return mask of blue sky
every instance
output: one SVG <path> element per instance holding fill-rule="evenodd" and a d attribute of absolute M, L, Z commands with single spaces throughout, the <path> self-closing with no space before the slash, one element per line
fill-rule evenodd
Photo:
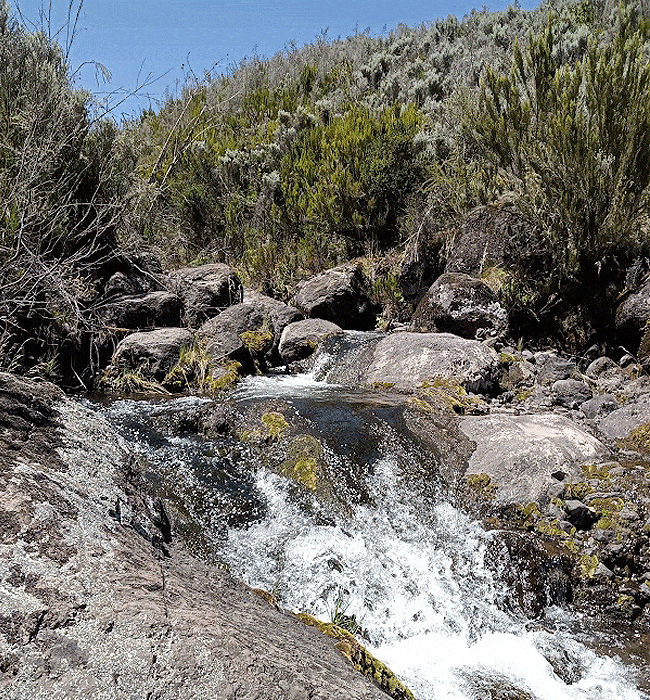
<path fill-rule="evenodd" d="M 84 0 L 78 20 L 78 32 L 71 49 L 70 60 L 73 69 L 79 68 L 78 83 L 100 95 L 115 91 L 112 99 L 115 104 L 123 92 L 131 91 L 140 83 L 150 78 L 158 80 L 142 90 L 140 97 L 127 100 L 117 113 L 134 114 L 151 103 L 154 109 L 168 90 L 173 94 L 183 79 L 184 71 L 191 69 L 199 78 L 216 64 L 216 71 L 223 72 L 243 58 L 255 54 L 269 56 L 283 49 L 292 41 L 300 46 L 313 40 L 325 29 L 329 38 L 343 37 L 368 28 L 373 36 L 394 28 L 400 23 L 415 25 L 452 14 L 462 17 L 477 5 L 469 0 L 408 1 L 384 0 L 317 0 L 160 0 Z M 26 19 L 38 24 L 40 13 L 51 17 L 50 26 L 54 29 L 65 24 L 69 3 L 65 0 L 10 0 L 13 7 L 17 5 Z M 96 61 L 104 65 L 112 75 L 111 83 L 98 83 L 92 65 L 81 65 L 87 61 Z M 509 2 L 502 1 L 489 6 L 491 10 L 503 9 Z M 78 9 L 80 0 L 73 0 L 74 12 Z M 532 7 L 536 3 L 522 2 L 522 7 Z M 64 45 L 67 37 L 63 32 L 59 38 Z"/>

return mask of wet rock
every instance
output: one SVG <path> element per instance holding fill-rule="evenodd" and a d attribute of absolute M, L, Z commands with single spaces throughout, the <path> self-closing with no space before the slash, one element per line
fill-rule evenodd
<path fill-rule="evenodd" d="M 565 510 L 567 514 L 567 519 L 579 530 L 589 530 L 595 523 L 598 519 L 598 513 L 586 505 L 581 501 L 573 499 L 569 499 L 565 501 Z"/>
<path fill-rule="evenodd" d="M 465 338 L 474 339 L 481 330 L 489 335 L 500 336 L 507 332 L 507 312 L 498 301 L 496 294 L 482 281 L 461 273 L 445 273 L 435 281 L 419 304 L 413 316 L 411 326 L 413 330 L 436 332 L 450 332 Z"/>
<path fill-rule="evenodd" d="M 323 340 L 333 335 L 339 335 L 344 332 L 338 325 L 322 319 L 307 319 L 289 324 L 284 328 L 280 340 L 278 350 L 283 362 L 287 364 L 309 357 Z"/>
<path fill-rule="evenodd" d="M 259 309 L 267 320 L 267 324 L 273 335 L 273 344 L 268 358 L 271 363 L 275 365 L 280 364 L 280 358 L 278 350 L 280 341 L 284 330 L 288 325 L 304 320 L 304 314 L 296 308 L 265 295 L 250 290 L 246 290 L 243 303 L 251 305 Z"/>
<path fill-rule="evenodd" d="M 372 362 L 367 371 L 366 383 L 389 384 L 401 389 L 414 390 L 426 383 L 446 382 L 458 385 L 474 393 L 491 392 L 498 383 L 500 368 L 498 355 L 485 344 L 446 333 L 422 333 L 398 332 L 387 336 L 380 341 L 374 351 Z"/>
<path fill-rule="evenodd" d="M 190 328 L 197 328 L 208 319 L 215 316 L 224 309 L 232 305 L 240 303 L 243 298 L 243 284 L 232 268 L 224 264 L 215 263 L 192 268 L 182 268 L 168 274 L 168 288 L 182 299 L 184 310 L 184 321 Z"/>
<path fill-rule="evenodd" d="M 299 284 L 293 304 L 307 316 L 327 320 L 347 330 L 370 330 L 375 327 L 378 310 L 372 303 L 369 297 L 369 282 L 359 267 L 346 265 L 326 271 Z"/>
<path fill-rule="evenodd" d="M 562 379 L 554 382 L 551 387 L 552 396 L 555 403 L 570 409 L 576 408 L 592 397 L 592 392 L 588 385 L 575 379 Z"/>
<path fill-rule="evenodd" d="M 603 394 L 587 400 L 582 403 L 579 407 L 586 417 L 590 419 L 594 419 L 608 414 L 619 407 L 616 397 L 611 394 Z"/>
<path fill-rule="evenodd" d="M 491 414 L 486 416 L 474 416 L 463 418 L 460 425 L 463 432 L 476 443 L 476 448 L 470 459 L 467 474 L 487 473 L 496 487 L 495 496 L 496 502 L 525 504 L 543 501 L 549 487 L 556 483 L 552 475 L 560 467 L 571 479 L 580 476 L 580 465 L 599 458 L 607 453 L 604 445 L 566 418 L 554 414 L 520 415 Z"/>
<path fill-rule="evenodd" d="M 143 296 L 120 297 L 103 306 L 99 312 L 102 323 L 109 328 L 122 329 L 141 329 L 157 327 L 179 327 L 181 320 L 182 303 L 177 295 L 164 291 L 156 291 Z"/>
<path fill-rule="evenodd" d="M 369 700 L 387 697 L 371 681 L 355 671 L 328 638 L 269 604 L 229 574 L 193 558 L 165 525 L 155 493 L 130 458 L 127 446 L 96 413 L 65 398 L 52 385 L 24 382 L 0 374 L 0 397 L 5 403 L 5 428 L 0 434 L 2 504 L 0 510 L 0 643 L 2 662 L 0 697 L 9 700 L 92 697 L 184 698 L 261 697 L 270 700 L 312 696 L 324 700 L 347 698 Z M 30 438 L 24 450 L 8 452 L 6 445 L 20 440 L 22 422 L 28 422 Z"/>
<path fill-rule="evenodd" d="M 115 351 L 112 361 L 112 365 L 122 370 L 138 370 L 144 378 L 162 381 L 172 367 L 178 362 L 181 350 L 185 346 L 191 345 L 193 338 L 193 333 L 187 329 L 179 328 L 165 328 L 156 330 L 133 333 L 120 341 Z"/>

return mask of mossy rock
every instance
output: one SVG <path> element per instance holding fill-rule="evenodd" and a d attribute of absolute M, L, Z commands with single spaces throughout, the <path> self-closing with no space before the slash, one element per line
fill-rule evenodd
<path fill-rule="evenodd" d="M 288 456 L 279 467 L 279 472 L 284 476 L 293 480 L 314 491 L 319 487 L 320 477 L 324 465 L 322 444 L 316 438 L 310 435 L 299 435 L 290 442 Z"/>
<path fill-rule="evenodd" d="M 435 399 L 440 401 L 448 408 L 461 415 L 482 414 L 486 412 L 487 407 L 484 401 L 477 396 L 469 395 L 463 386 L 445 377 L 436 377 L 429 380 L 425 380 L 420 387 L 419 398 L 424 400 L 431 399 Z"/>
<path fill-rule="evenodd" d="M 493 501 L 497 490 L 496 484 L 492 483 L 491 477 L 485 473 L 478 473 L 476 474 L 471 474 L 466 477 L 467 485 L 473 494 L 479 499 L 483 501 Z"/>
<path fill-rule="evenodd" d="M 415 700 L 413 694 L 385 664 L 374 657 L 367 650 L 351 633 L 332 623 L 325 623 L 306 613 L 300 613 L 296 616 L 305 624 L 316 628 L 324 634 L 336 641 L 336 648 L 352 665 L 358 671 L 362 673 L 388 695 L 397 700 Z"/>

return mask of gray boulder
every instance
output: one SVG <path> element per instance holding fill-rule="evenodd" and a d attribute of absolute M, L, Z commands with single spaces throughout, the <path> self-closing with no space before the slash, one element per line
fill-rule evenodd
<path fill-rule="evenodd" d="M 479 206 L 470 212 L 448 245 L 450 251 L 448 256 L 445 272 L 460 272 L 478 277 L 488 265 L 495 265 L 499 267 L 508 266 L 514 257 L 520 254 L 522 243 L 529 239 L 534 227 L 516 207 L 511 204 L 506 203 L 502 205 Z"/>
<path fill-rule="evenodd" d="M 192 268 L 182 268 L 169 273 L 168 280 L 168 288 L 182 299 L 184 310 L 184 319 L 186 324 L 193 328 L 197 328 L 206 320 L 216 315 L 229 306 L 240 303 L 243 298 L 243 286 L 239 278 L 232 268 L 224 264 L 216 263 Z"/>
<path fill-rule="evenodd" d="M 135 296 L 125 296 L 113 299 L 99 308 L 99 314 L 103 325 L 108 329 L 141 329 L 159 327 L 179 326 L 181 321 L 182 301 L 177 295 L 166 291 L 155 291 L 145 295 Z"/>
<path fill-rule="evenodd" d="M 650 280 L 636 291 L 629 294 L 619 305 L 616 310 L 615 321 L 616 328 L 619 334 L 619 342 L 629 351 L 635 354 L 646 328 L 646 324 L 650 318 Z"/>
<path fill-rule="evenodd" d="M 424 382 L 444 381 L 457 384 L 474 393 L 489 392 L 498 384 L 500 369 L 499 357 L 493 349 L 482 343 L 446 333 L 422 333 L 398 332 L 385 337 L 376 345 L 366 379 L 368 383 L 393 384 L 398 388 L 411 391 L 420 388 Z"/>
<path fill-rule="evenodd" d="M 249 294 L 244 302 L 230 307 L 215 317 L 205 322 L 198 331 L 198 337 L 205 341 L 207 351 L 215 360 L 230 359 L 240 362 L 246 371 L 255 371 L 255 363 L 276 365 L 281 363 L 277 350 L 283 330 L 289 324 L 303 319 L 302 313 L 293 307 L 260 294 Z"/>
<path fill-rule="evenodd" d="M 578 408 L 583 403 L 592 398 L 592 391 L 586 383 L 573 379 L 562 379 L 554 382 L 551 386 L 552 397 L 554 403 L 570 409 Z"/>
<path fill-rule="evenodd" d="M 344 332 L 338 325 L 322 319 L 306 319 L 286 325 L 280 339 L 278 350 L 283 362 L 287 364 L 309 357 L 324 340 L 334 335 L 340 335 Z"/>
<path fill-rule="evenodd" d="M 413 316 L 411 325 L 413 330 L 449 332 L 467 338 L 474 339 L 481 330 L 489 335 L 500 336 L 507 332 L 508 323 L 507 312 L 499 302 L 495 293 L 482 281 L 461 273 L 445 273 L 437 279 L 420 302 Z"/>
<path fill-rule="evenodd" d="M 144 378 L 160 381 L 164 379 L 171 368 L 178 362 L 181 350 L 185 346 L 189 346 L 193 339 L 193 333 L 189 330 L 181 328 L 164 328 L 156 330 L 133 333 L 125 338 L 118 344 L 112 359 L 112 365 L 120 369 L 126 369 L 139 370 Z"/>
<path fill-rule="evenodd" d="M 476 448 L 469 461 L 468 474 L 488 474 L 496 488 L 495 499 L 500 504 L 512 503 L 527 504 L 531 502 L 544 502 L 548 488 L 558 482 L 553 474 L 576 479 L 580 474 L 580 466 L 605 456 L 608 451 L 602 443 L 564 417 L 552 414 L 522 415 L 491 414 L 484 416 L 473 416 L 462 419 L 460 426 L 462 431 L 476 443 Z"/>
<path fill-rule="evenodd" d="M 567 379 L 582 380 L 581 375 L 577 367 L 574 363 L 551 352 L 539 353 L 536 357 L 536 366 L 538 367 L 537 382 L 542 385 L 552 385 L 554 382 Z"/>
<path fill-rule="evenodd" d="M 598 426 L 601 432 L 608 438 L 614 440 L 623 439 L 628 436 L 631 431 L 650 421 L 650 397 L 646 396 L 634 402 L 629 403 L 611 412 L 599 421 Z"/>
<path fill-rule="evenodd" d="M 98 414 L 68 399 L 49 384 L 23 381 L 0 373 L 0 403 L 3 407 L 0 437 L 0 489 L 4 495 L 0 507 L 0 696 L 5 700 L 76 700 L 80 698 L 144 698 L 171 699 L 262 698 L 274 700 L 311 697 L 320 700 L 380 700 L 387 696 L 347 662 L 331 639 L 267 602 L 225 572 L 192 557 L 181 540 L 177 540 L 164 506 L 137 468 L 127 446 Z"/>
<path fill-rule="evenodd" d="M 580 409 L 588 419 L 594 419 L 600 416 L 606 415 L 619 407 L 618 403 L 615 396 L 611 394 L 601 394 L 585 401 L 585 402 L 580 405 Z"/>
<path fill-rule="evenodd" d="M 299 309 L 308 317 L 327 320 L 347 330 L 372 330 L 375 326 L 378 309 L 373 305 L 369 297 L 369 282 L 358 266 L 344 265 L 324 272 L 299 284 L 293 303 Z"/>

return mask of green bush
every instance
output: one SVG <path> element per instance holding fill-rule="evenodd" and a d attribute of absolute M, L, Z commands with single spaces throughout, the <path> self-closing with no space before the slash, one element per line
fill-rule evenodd
<path fill-rule="evenodd" d="M 481 149 L 479 156 L 492 165 L 492 178 L 497 172 L 502 189 L 518 192 L 521 204 L 539 223 L 540 239 L 528 242 L 528 254 L 537 247 L 537 254 L 529 258 L 529 269 L 522 270 L 523 276 L 538 275 L 533 291 L 539 305 L 548 305 L 550 295 L 555 293 L 557 308 L 586 304 L 588 308 L 600 308 L 607 285 L 619 281 L 626 265 L 647 246 L 646 236 L 640 236 L 648 210 L 647 188 L 650 183 L 650 70 L 645 47 L 649 37 L 650 25 L 621 8 L 613 37 L 592 36 L 580 61 L 565 63 L 552 17 L 543 32 L 531 34 L 525 52 L 516 43 L 509 73 L 487 70 L 478 107 L 468 115 L 467 124 Z"/>

